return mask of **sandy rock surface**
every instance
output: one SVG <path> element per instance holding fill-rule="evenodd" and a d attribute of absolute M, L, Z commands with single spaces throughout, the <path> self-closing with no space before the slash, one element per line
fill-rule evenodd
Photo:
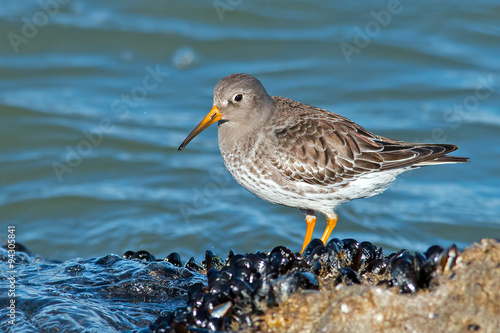
<path fill-rule="evenodd" d="M 380 286 L 355 285 L 349 287 L 342 285 L 335 287 L 332 281 L 327 278 L 323 280 L 320 291 L 305 291 L 295 294 L 277 308 L 269 309 L 263 317 L 263 323 L 260 329 L 266 332 L 438 332 L 500 332 L 500 244 L 498 240 L 484 239 L 479 243 L 475 243 L 460 254 L 456 265 L 451 270 L 437 273 L 430 289 L 420 291 L 414 294 L 401 294 L 397 291 Z"/>

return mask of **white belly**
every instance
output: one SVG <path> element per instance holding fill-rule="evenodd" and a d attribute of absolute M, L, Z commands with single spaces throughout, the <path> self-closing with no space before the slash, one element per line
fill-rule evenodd
<path fill-rule="evenodd" d="M 406 168 L 368 173 L 348 182 L 342 184 L 326 185 L 313 185 L 302 182 L 291 182 L 283 178 L 276 177 L 275 170 L 269 170 L 266 163 L 258 163 L 263 161 L 249 159 L 244 162 L 234 157 L 236 152 L 223 156 L 226 167 L 238 183 L 255 195 L 269 202 L 306 210 L 312 210 L 329 216 L 336 206 L 354 199 L 368 197 L 381 193 L 393 182 L 398 175 L 410 169 Z"/>

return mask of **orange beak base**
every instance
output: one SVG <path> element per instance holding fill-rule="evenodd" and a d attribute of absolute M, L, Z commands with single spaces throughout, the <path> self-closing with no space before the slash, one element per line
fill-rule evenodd
<path fill-rule="evenodd" d="M 205 117 L 192 131 L 186 138 L 179 147 L 178 150 L 181 151 L 185 148 L 190 141 L 200 133 L 211 125 L 218 121 L 222 118 L 222 114 L 220 113 L 218 108 L 214 105 L 211 110 Z"/>

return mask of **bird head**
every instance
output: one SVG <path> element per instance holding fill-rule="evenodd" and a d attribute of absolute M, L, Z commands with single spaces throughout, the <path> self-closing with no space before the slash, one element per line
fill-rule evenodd
<path fill-rule="evenodd" d="M 216 122 L 219 122 L 219 126 L 224 123 L 243 124 L 255 124 L 255 120 L 263 120 L 272 108 L 273 101 L 259 80 L 250 75 L 238 73 L 227 76 L 218 82 L 214 90 L 214 96 L 213 107 L 205 117 L 192 131 L 186 138 L 180 146 L 178 150 L 183 150 L 188 143 L 201 132 Z"/>

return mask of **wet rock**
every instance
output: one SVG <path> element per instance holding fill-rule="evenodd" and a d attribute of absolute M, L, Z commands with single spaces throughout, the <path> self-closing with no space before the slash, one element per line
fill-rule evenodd
<path fill-rule="evenodd" d="M 351 286 L 355 284 L 361 284 L 361 279 L 359 275 L 354 270 L 349 267 L 343 267 L 339 272 L 335 280 L 335 284 L 337 285 L 341 283 L 343 283 L 347 285 L 347 286 Z"/>
<path fill-rule="evenodd" d="M 224 264 L 224 263 L 220 257 L 216 255 L 213 251 L 209 250 L 207 250 L 205 254 L 205 261 L 202 262 L 202 265 L 204 265 L 207 271 L 213 268 L 217 268 L 220 269 Z"/>
<path fill-rule="evenodd" d="M 186 306 L 175 311 L 167 316 L 158 319 L 150 328 L 154 333 L 163 330 L 180 331 L 215 330 L 219 331 L 246 328 L 256 328 L 259 321 L 255 319 L 263 310 L 277 305 L 299 290 L 317 290 L 319 286 L 318 276 L 311 272 L 311 267 L 303 257 L 282 246 L 278 246 L 269 253 L 261 252 L 246 254 L 235 254 L 230 252 L 225 262 L 210 250 L 206 252 L 205 260 L 201 265 L 206 267 L 207 287 L 197 284 L 188 288 L 188 301 Z M 320 258 L 312 254 L 315 259 Z"/>
<path fill-rule="evenodd" d="M 288 333 L 317 331 L 326 332 L 399 332 L 405 331 L 428 332 L 496 332 L 500 326 L 500 318 L 498 314 L 500 307 L 500 242 L 496 240 L 483 240 L 480 245 L 476 243 L 462 253 L 456 252 L 456 246 L 452 245 L 445 250 L 441 247 L 432 247 L 423 254 L 417 252 L 413 255 L 407 251 L 400 251 L 385 258 L 387 268 L 385 273 L 374 267 L 383 267 L 381 259 L 376 259 L 371 262 L 371 270 L 379 270 L 385 277 L 378 282 L 379 286 L 366 282 L 362 272 L 363 283 L 341 288 L 337 288 L 326 279 L 321 284 L 320 294 L 299 292 L 291 296 L 277 308 L 266 311 L 260 329 L 267 332 L 284 332 Z M 427 287 L 423 287 L 422 280 L 428 278 Z M 430 266 L 435 270 L 429 274 Z"/>
<path fill-rule="evenodd" d="M 151 325 L 140 332 L 198 332 L 252 330 L 250 331 L 291 332 L 315 331 L 336 332 L 367 331 L 373 332 L 426 331 L 494 331 L 500 324 L 497 314 L 500 307 L 500 245 L 497 241 L 486 240 L 461 254 L 453 244 L 446 248 L 433 246 L 423 253 L 404 250 L 384 256 L 382 249 L 368 242 L 359 242 L 353 239 L 338 240 L 334 238 L 324 246 L 320 240 L 312 240 L 302 255 L 282 246 L 277 246 L 270 252 L 234 254 L 231 250 L 225 260 L 208 250 L 204 262 L 198 263 L 191 257 L 184 265 L 178 253 L 174 252 L 161 261 L 147 251 L 127 251 L 123 256 L 109 255 L 98 258 L 70 260 L 64 263 L 42 262 L 40 258 L 32 258 L 23 251 L 16 254 L 16 268 L 23 271 L 18 280 L 20 288 L 31 288 L 32 280 L 29 276 L 33 265 L 45 273 L 36 277 L 39 284 L 46 275 L 51 277 L 40 291 L 48 291 L 41 298 L 55 296 L 58 303 L 63 295 L 72 295 L 66 301 L 101 298 L 111 302 L 100 310 L 92 309 L 92 313 L 102 313 L 106 323 L 117 298 L 120 310 L 126 308 L 127 301 L 132 305 L 128 311 L 137 311 L 137 304 L 144 304 L 140 311 L 146 313 L 149 319 L 124 324 L 125 316 L 114 310 L 109 324 L 132 329 Z M 19 313 L 36 316 L 46 303 L 20 302 Z M 6 263 L 8 259 L 5 250 L 0 249 L 0 262 Z M 162 314 L 151 324 L 151 313 Z M 75 313 L 84 320 L 92 316 Z M 71 307 L 77 311 L 87 311 L 80 307 Z M 73 321 L 64 327 L 69 330 Z"/>
<path fill-rule="evenodd" d="M 318 239 L 313 239 L 305 249 L 303 255 L 298 254 L 283 246 L 277 246 L 269 253 L 234 254 L 231 250 L 225 262 L 212 251 L 206 251 L 205 261 L 200 265 L 206 267 L 207 286 L 196 285 L 188 288 L 188 301 L 187 306 L 174 312 L 163 320 L 161 324 L 175 331 L 242 329 L 247 328 L 258 329 L 260 324 L 259 315 L 281 304 L 300 291 L 309 290 L 319 290 L 321 284 L 334 286 L 377 285 L 387 289 L 393 287 L 401 293 L 417 293 L 419 289 L 428 287 L 436 272 L 450 270 L 456 263 L 458 253 L 454 245 L 446 250 L 440 247 L 430 247 L 425 255 L 418 253 L 412 254 L 406 250 L 401 250 L 384 258 L 383 250 L 368 242 L 359 242 L 353 238 L 340 240 L 335 238 L 325 245 Z M 180 257 L 174 256 L 174 262 L 181 263 Z M 190 259 L 190 266 L 198 267 L 194 261 Z"/>
<path fill-rule="evenodd" d="M 202 266 L 197 263 L 196 262 L 193 256 L 186 262 L 185 266 L 186 268 L 191 270 L 194 271 L 199 272 L 203 269 Z"/>
<path fill-rule="evenodd" d="M 180 256 L 177 252 L 173 252 L 166 257 L 164 261 L 168 262 L 178 267 L 182 267 L 181 257 Z"/>
<path fill-rule="evenodd" d="M 122 258 L 127 259 L 136 259 L 143 260 L 149 262 L 156 261 L 156 259 L 153 255 L 146 251 L 142 250 L 137 252 L 132 251 L 128 251 L 123 254 Z"/>

